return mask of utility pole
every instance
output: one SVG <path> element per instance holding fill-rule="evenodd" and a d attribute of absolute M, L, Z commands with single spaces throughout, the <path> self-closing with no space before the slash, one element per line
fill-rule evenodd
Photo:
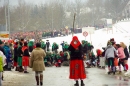
<path fill-rule="evenodd" d="M 5 31 L 7 31 L 7 27 L 8 29 L 7 24 L 7 2 L 8 1 L 4 0 L 5 10 L 5 22 L 6 20 L 5 24 L 6 22 L 6 27 Z"/>
<path fill-rule="evenodd" d="M 10 4 L 9 0 L 8 1 L 8 25 L 9 37 L 10 39 Z"/>
<path fill-rule="evenodd" d="M 5 10 L 5 22 L 6 20 L 5 24 L 6 22 L 6 27 L 5 31 L 8 32 L 9 36 L 10 39 L 10 5 L 9 0 L 4 0 Z"/>
<path fill-rule="evenodd" d="M 52 7 L 52 31 L 53 29 L 53 8 L 55 7 Z"/>

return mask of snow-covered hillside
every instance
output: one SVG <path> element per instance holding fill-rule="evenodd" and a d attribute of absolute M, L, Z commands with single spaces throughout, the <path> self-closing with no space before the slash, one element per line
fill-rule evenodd
<path fill-rule="evenodd" d="M 89 33 L 88 36 L 87 35 L 86 40 L 93 44 L 94 46 L 94 50 L 96 50 L 98 48 L 102 49 L 102 47 L 106 46 L 107 42 L 110 38 L 115 38 L 115 40 L 117 43 L 124 42 L 126 45 L 127 43 L 127 47 L 130 43 L 130 33 L 128 33 L 124 31 L 124 32 L 123 34 L 120 30 L 116 30 L 119 28 L 114 28 L 113 26 L 113 30 L 108 30 L 108 32 L 106 28 L 97 30 L 95 30 L 95 33 L 90 35 Z M 72 35 L 68 35 L 70 36 L 59 37 L 44 39 L 43 39 L 44 41 L 49 40 L 52 46 L 53 41 L 54 42 L 58 43 L 60 48 L 58 49 L 60 50 L 62 49 L 60 43 L 61 45 L 62 41 L 64 41 L 68 43 L 70 43 L 72 39 Z M 129 22 L 125 23 L 123 22 L 121 23 L 117 23 L 123 28 L 122 31 L 125 29 L 128 31 L 129 31 L 128 26 L 130 26 L 130 22 L 128 23 Z M 82 33 L 78 34 L 75 34 L 73 35 L 78 36 L 80 41 L 85 40 L 85 38 L 82 34 Z"/>
<path fill-rule="evenodd" d="M 94 46 L 94 51 L 95 53 L 97 48 L 102 49 L 102 47 L 106 46 L 107 42 L 110 38 L 114 38 L 116 42 L 117 43 L 124 42 L 128 47 L 130 43 L 130 34 L 129 29 L 130 31 L 129 26 L 130 28 L 130 21 L 129 23 L 127 22 L 121 22 L 123 23 L 118 23 L 122 28 L 123 29 L 118 30 L 118 28 L 114 28 L 113 26 L 113 30 L 109 30 L 108 32 L 106 28 L 97 30 L 96 29 L 95 33 L 90 36 L 90 34 L 88 34 L 88 37 L 87 35 L 86 40 L 93 44 Z M 59 51 L 63 49 L 62 48 L 60 44 L 63 42 L 61 41 L 64 41 L 68 43 L 70 43 L 72 39 L 72 35 L 68 35 L 70 36 L 60 37 L 53 38 L 43 39 L 44 41 L 49 40 L 52 46 L 53 41 L 54 42 L 58 43 L 59 47 Z M 85 38 L 82 34 L 82 33 L 78 34 L 74 34 L 76 37 L 77 35 L 80 41 L 85 40 Z M 129 32 L 126 32 L 124 30 L 124 29 L 128 31 Z M 130 59 L 129 61 L 129 66 L 130 64 Z M 122 32 L 120 31 L 121 30 L 123 31 L 125 32 Z M 50 48 L 51 50 L 51 47 Z"/>

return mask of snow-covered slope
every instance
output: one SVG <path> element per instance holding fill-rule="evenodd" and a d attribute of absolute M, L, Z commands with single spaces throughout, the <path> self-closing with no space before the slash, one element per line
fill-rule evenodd
<path fill-rule="evenodd" d="M 113 26 L 113 30 L 109 30 L 108 32 L 106 28 L 98 30 L 95 31 L 95 33 L 90 35 L 89 33 L 88 36 L 87 35 L 86 40 L 93 44 L 94 46 L 94 51 L 95 53 L 96 49 L 100 48 L 101 49 L 106 46 L 107 42 L 110 38 L 114 38 L 117 44 L 118 43 L 123 42 L 128 46 L 130 43 L 130 34 L 129 29 L 130 31 L 129 27 L 130 29 L 130 21 L 129 23 L 127 22 L 123 22 L 121 23 L 117 23 L 121 26 L 122 26 L 123 29 L 120 28 L 120 30 L 117 29 L 119 28 L 114 28 Z M 54 42 L 56 42 L 59 46 L 59 51 L 63 49 L 62 48 L 61 45 L 60 45 L 62 41 L 64 41 L 68 43 L 70 43 L 72 39 L 72 35 L 68 35 L 70 36 L 59 37 L 44 39 L 43 39 L 44 41 L 49 40 L 52 46 L 53 41 Z M 78 34 L 74 34 L 76 37 L 77 35 L 80 41 L 85 40 L 85 38 L 82 34 L 82 33 Z M 123 32 L 124 29 L 128 31 L 129 32 L 125 32 L 125 30 L 123 33 L 120 31 L 121 29 Z M 130 59 L 129 61 L 129 66 L 130 64 Z M 51 47 L 50 48 L 51 50 Z"/>

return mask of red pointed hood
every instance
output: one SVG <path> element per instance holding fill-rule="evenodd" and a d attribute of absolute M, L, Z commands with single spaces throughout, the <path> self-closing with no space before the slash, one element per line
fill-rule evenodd
<path fill-rule="evenodd" d="M 29 49 L 28 48 L 27 46 L 23 46 L 22 49 L 23 53 L 25 49 Z"/>
<path fill-rule="evenodd" d="M 79 47 L 79 45 L 81 45 L 80 41 L 79 41 L 77 36 L 74 36 L 72 39 L 70 46 L 71 44 L 75 49 Z"/>

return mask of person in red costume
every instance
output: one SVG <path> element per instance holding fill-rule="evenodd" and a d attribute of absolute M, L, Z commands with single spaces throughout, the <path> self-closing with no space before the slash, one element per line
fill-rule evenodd
<path fill-rule="evenodd" d="M 24 42 L 24 46 L 22 48 L 23 55 L 22 60 L 22 66 L 24 66 L 24 73 L 28 73 L 27 70 L 28 65 L 29 67 L 29 57 L 30 57 L 28 48 L 27 43 L 28 42 Z"/>
<path fill-rule="evenodd" d="M 97 63 L 97 67 L 101 68 L 99 67 L 102 67 L 100 65 L 101 61 L 100 63 L 100 58 L 102 58 L 102 51 L 99 49 L 96 50 L 98 62 Z"/>
<path fill-rule="evenodd" d="M 72 40 L 68 49 L 70 52 L 70 74 L 69 78 L 72 79 L 74 79 L 76 82 L 77 83 L 73 85 L 75 86 L 79 86 L 78 80 L 80 79 L 81 81 L 81 86 L 85 86 L 84 82 L 83 84 L 83 79 L 87 78 L 86 77 L 85 69 L 83 61 L 82 44 L 81 46 L 80 40 L 79 42 L 77 35 L 76 37 L 75 35 L 72 39 Z"/>

